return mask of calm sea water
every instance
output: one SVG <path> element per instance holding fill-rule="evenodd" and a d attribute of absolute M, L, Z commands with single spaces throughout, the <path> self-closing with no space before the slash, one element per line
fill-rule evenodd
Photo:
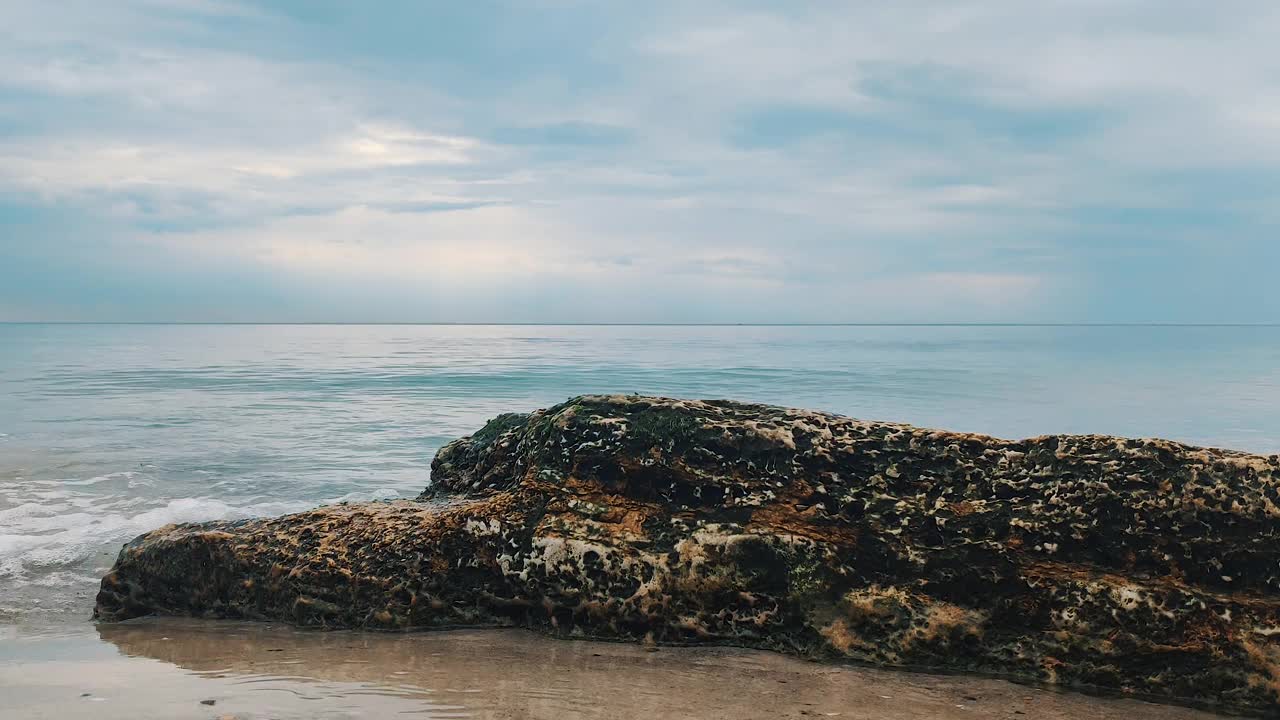
<path fill-rule="evenodd" d="M 1264 452 L 1280 451 L 1280 327 L 781 327 L 0 325 L 0 625 L 24 626 L 87 620 L 98 578 L 127 539 L 165 523 L 278 514 L 329 502 L 412 497 L 427 483 L 430 458 L 438 447 L 501 412 L 543 407 L 580 393 L 611 392 L 736 398 L 1013 437 L 1060 432 L 1155 436 Z"/>

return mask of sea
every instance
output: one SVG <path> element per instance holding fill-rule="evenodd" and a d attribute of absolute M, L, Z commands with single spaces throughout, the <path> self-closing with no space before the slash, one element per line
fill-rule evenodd
<path fill-rule="evenodd" d="M 1014 438 L 1053 433 L 1093 433 L 1165 437 L 1196 444 L 1270 453 L 1280 451 L 1280 326 L 734 326 L 2 324 L 0 328 L 0 634 L 88 627 L 98 580 L 130 538 L 165 524 L 281 514 L 331 503 L 412 498 L 429 483 L 429 465 L 435 450 L 500 413 L 538 409 L 584 393 L 632 393 L 746 400 Z"/>

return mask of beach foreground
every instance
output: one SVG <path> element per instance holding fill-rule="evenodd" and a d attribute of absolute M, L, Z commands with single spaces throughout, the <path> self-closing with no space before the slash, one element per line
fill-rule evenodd
<path fill-rule="evenodd" d="M 180 719 L 249 718 L 370 718 L 393 717 L 501 719 L 646 718 L 846 718 L 888 720 L 913 718 L 982 720 L 989 718 L 1183 720 L 1214 717 L 1196 710 L 1034 689 L 997 680 L 921 674 L 812 663 L 769 652 L 728 648 L 665 648 L 650 650 L 632 644 L 558 640 L 524 630 L 473 630 L 420 633 L 323 632 L 256 623 L 149 618 L 66 634 L 15 636 L 0 644 L 0 680 L 7 718 Z"/>

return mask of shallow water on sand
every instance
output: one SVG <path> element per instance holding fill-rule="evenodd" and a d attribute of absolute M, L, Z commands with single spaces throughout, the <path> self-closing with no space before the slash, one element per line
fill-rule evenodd
<path fill-rule="evenodd" d="M 1189 709 L 1055 693 L 994 680 L 939 676 L 810 663 L 771 653 L 725 648 L 663 648 L 650 651 L 636 645 L 550 639 L 524 630 L 486 630 L 401 634 L 305 631 L 261 624 L 163 619 L 151 619 L 56 635 L 14 636 L 0 644 L 0 681 L 6 718 L 120 720 L 239 718 L 473 718 L 477 720 L 535 720 L 695 718 L 710 719 L 838 718 L 860 720 L 970 720 L 1007 719 L 1194 720 L 1212 717 Z"/>

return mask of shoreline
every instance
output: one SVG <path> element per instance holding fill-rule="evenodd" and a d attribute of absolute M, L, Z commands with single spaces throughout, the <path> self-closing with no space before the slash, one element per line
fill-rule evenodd
<path fill-rule="evenodd" d="M 721 647 L 642 647 L 635 644 L 586 640 L 567 642 L 531 631 L 511 629 L 446 630 L 417 633 L 306 630 L 277 624 L 147 617 L 122 623 L 15 633 L 0 648 L 0 680 L 12 718 L 120 718 L 331 718 L 382 717 L 409 713 L 418 717 L 498 719 L 645 718 L 875 718 L 882 720 L 1024 717 L 1051 720 L 1085 717 L 1120 720 L 1205 720 L 1220 716 L 1189 708 L 1029 687 L 1002 680 L 817 663 L 766 651 Z"/>

